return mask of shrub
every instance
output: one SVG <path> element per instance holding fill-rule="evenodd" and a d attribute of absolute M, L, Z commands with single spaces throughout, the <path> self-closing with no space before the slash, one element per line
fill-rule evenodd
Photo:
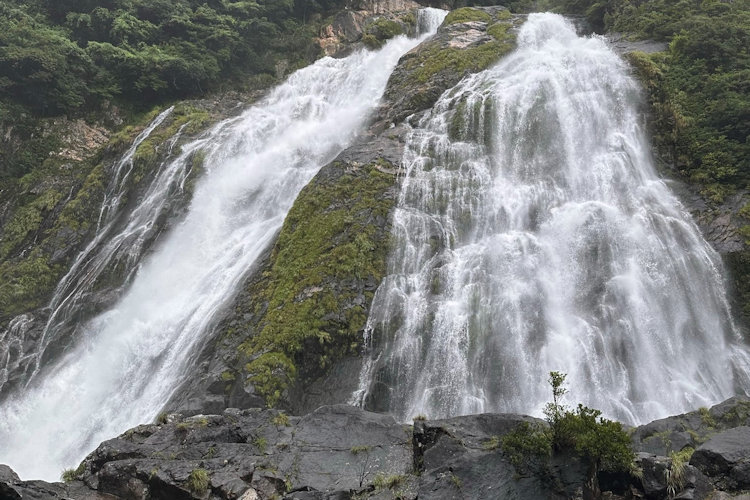
<path fill-rule="evenodd" d="M 271 423 L 278 427 L 286 427 L 290 426 L 290 421 L 288 415 L 283 412 L 281 412 L 272 418 Z"/>
<path fill-rule="evenodd" d="M 589 484 L 598 489 L 597 475 L 599 471 L 628 471 L 632 469 L 635 456 L 632 449 L 630 438 L 619 423 L 601 417 L 601 411 L 580 405 L 572 411 L 562 404 L 562 398 L 568 392 L 564 385 L 566 375 L 559 372 L 550 372 L 549 382 L 552 388 L 553 400 L 545 406 L 544 412 L 549 425 L 547 429 L 524 422 L 502 439 L 503 450 L 516 467 L 522 469 L 530 466 L 535 459 L 543 459 L 550 456 L 553 452 L 571 452 L 580 457 L 588 464 Z"/>
<path fill-rule="evenodd" d="M 188 478 L 188 486 L 190 490 L 199 495 L 203 495 L 207 491 L 209 484 L 209 477 L 208 472 L 204 469 L 199 468 L 193 470 L 190 474 Z"/>

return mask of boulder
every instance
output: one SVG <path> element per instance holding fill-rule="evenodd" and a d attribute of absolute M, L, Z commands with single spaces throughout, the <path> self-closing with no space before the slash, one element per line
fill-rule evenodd
<path fill-rule="evenodd" d="M 340 405 L 323 407 L 303 417 L 291 417 L 275 410 L 227 410 L 220 415 L 197 415 L 185 418 L 167 418 L 167 423 L 139 426 L 114 439 L 102 443 L 84 462 L 84 470 L 79 476 L 90 489 L 120 498 L 220 499 L 257 498 L 263 499 L 290 494 L 289 498 L 348 498 L 349 491 L 366 490 L 407 476 L 412 470 L 411 429 L 398 423 L 390 416 L 372 413 L 353 407 Z"/>
<path fill-rule="evenodd" d="M 716 434 L 696 450 L 692 456 L 690 463 L 713 480 L 717 487 L 732 491 L 750 488 L 750 426 L 740 426 Z"/>
<path fill-rule="evenodd" d="M 633 430 L 632 437 L 635 450 L 661 456 L 667 456 L 672 452 L 677 452 L 688 446 L 696 449 L 718 432 L 734 427 L 750 423 L 750 398 L 743 396 L 736 396 L 716 405 L 709 409 L 704 408 L 684 414 L 660 419 L 638 427 Z"/>

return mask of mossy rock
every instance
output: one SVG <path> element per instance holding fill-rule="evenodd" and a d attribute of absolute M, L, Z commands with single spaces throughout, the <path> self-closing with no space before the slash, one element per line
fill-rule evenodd
<path fill-rule="evenodd" d="M 390 212 L 395 204 L 395 178 L 393 165 L 381 158 L 363 165 L 352 162 L 336 162 L 326 167 L 302 191 L 288 214 L 261 280 L 253 284 L 248 294 L 251 302 L 243 307 L 253 311 L 255 334 L 241 343 L 238 350 L 247 378 L 270 407 L 282 403 L 291 384 L 306 384 L 324 374 L 335 361 L 358 351 L 373 292 L 385 273 L 389 230 L 387 226 Z"/>
<path fill-rule="evenodd" d="M 468 7 L 463 7 L 449 12 L 444 21 L 443 25 L 451 25 L 453 24 L 477 21 L 487 23 L 492 22 L 492 16 L 485 11 L 479 9 Z"/>
<path fill-rule="evenodd" d="M 397 20 L 389 19 L 385 17 L 378 17 L 367 26 L 361 40 L 364 45 L 371 49 L 377 49 L 383 46 L 387 40 L 406 33 L 413 27 L 410 22 L 416 23 L 416 19 L 412 14 L 412 18 L 406 17 Z"/>
<path fill-rule="evenodd" d="M 155 167 L 159 161 L 164 159 L 167 142 L 179 132 L 187 136 L 194 135 L 207 127 L 211 120 L 210 114 L 204 110 L 199 109 L 187 104 L 181 104 L 176 107 L 164 126 L 159 127 L 155 130 L 138 146 L 133 157 L 134 167 L 131 180 L 135 184 L 140 183 L 149 170 Z"/>
<path fill-rule="evenodd" d="M 489 67 L 515 48 L 515 30 L 521 22 L 521 18 L 513 18 L 505 8 L 494 7 L 490 8 L 463 8 L 450 13 L 436 35 L 417 49 L 406 54 L 392 75 L 385 93 L 385 100 L 389 105 L 384 115 L 385 120 L 397 123 L 410 114 L 430 108 L 444 91 L 454 86 L 466 74 L 479 72 Z"/>

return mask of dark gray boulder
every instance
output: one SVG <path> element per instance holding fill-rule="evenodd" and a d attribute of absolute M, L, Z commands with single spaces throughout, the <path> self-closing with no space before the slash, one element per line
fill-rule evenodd
<path fill-rule="evenodd" d="M 389 478 L 404 478 L 412 471 L 411 428 L 398 423 L 390 416 L 366 412 L 358 408 L 341 405 L 324 407 L 303 417 L 291 417 L 275 410 L 227 410 L 220 415 L 198 415 L 186 418 L 171 416 L 165 419 L 166 423 L 139 426 L 114 439 L 102 443 L 85 461 L 80 478 L 91 490 L 121 498 L 207 499 L 270 498 L 286 495 L 290 498 L 348 498 L 349 492 L 375 490 L 374 483 L 384 487 Z"/>
<path fill-rule="evenodd" d="M 750 426 L 741 426 L 718 433 L 697 449 L 692 456 L 690 463 L 712 479 L 719 488 L 730 490 L 738 490 L 750 488 Z"/>
<path fill-rule="evenodd" d="M 660 419 L 638 427 L 633 430 L 632 437 L 635 450 L 661 456 L 667 456 L 672 452 L 677 452 L 688 446 L 696 449 L 713 436 L 720 431 L 739 426 L 750 424 L 750 399 L 745 396 L 736 396 L 716 405 L 709 409 L 704 408 L 684 414 Z"/>

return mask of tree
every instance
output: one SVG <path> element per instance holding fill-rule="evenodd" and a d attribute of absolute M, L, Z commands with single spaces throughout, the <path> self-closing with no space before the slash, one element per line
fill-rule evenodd
<path fill-rule="evenodd" d="M 568 392 L 564 385 L 567 374 L 552 371 L 548 380 L 552 389 L 552 401 L 545 406 L 544 413 L 549 427 L 545 429 L 537 428 L 525 423 L 503 438 L 503 449 L 517 468 L 526 468 L 535 459 L 545 460 L 554 453 L 572 453 L 582 459 L 587 465 L 587 488 L 594 499 L 599 496 L 598 477 L 599 471 L 627 471 L 631 469 L 635 457 L 630 439 L 620 423 L 603 418 L 599 410 L 589 408 L 580 404 L 572 411 L 562 404 L 562 398 Z"/>

